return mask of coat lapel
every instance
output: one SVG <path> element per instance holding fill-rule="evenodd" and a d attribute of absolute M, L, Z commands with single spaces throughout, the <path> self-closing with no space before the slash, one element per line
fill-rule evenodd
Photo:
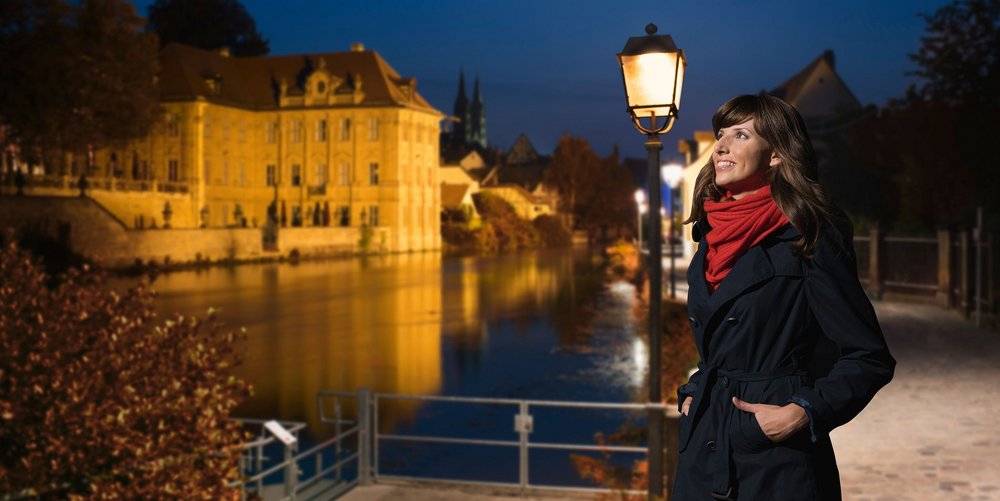
<path fill-rule="evenodd" d="M 774 269 L 767 254 L 764 250 L 762 245 L 758 244 L 750 248 L 736 263 L 731 271 L 722 281 L 716 291 L 708 297 L 704 318 L 708 324 L 719 309 L 747 290 L 762 282 L 768 280 L 774 276 Z M 703 268 L 704 262 L 698 264 Z"/>

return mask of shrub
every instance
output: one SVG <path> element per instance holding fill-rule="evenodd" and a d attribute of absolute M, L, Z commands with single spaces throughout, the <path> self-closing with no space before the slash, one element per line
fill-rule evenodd
<path fill-rule="evenodd" d="M 571 245 L 572 241 L 572 237 L 569 231 L 557 216 L 549 215 L 543 215 L 536 218 L 532 223 L 538 235 L 543 246 L 548 247 L 566 247 Z"/>
<path fill-rule="evenodd" d="M 222 333 L 210 310 L 206 321 L 178 316 L 158 324 L 152 306 L 154 293 L 141 284 L 122 295 L 107 287 L 104 273 L 71 269 L 57 283 L 46 285 L 48 277 L 39 264 L 16 246 L 9 234 L 0 251 L 0 497 L 124 499 L 222 499 L 239 497 L 225 482 L 237 477 L 241 438 L 238 425 L 227 418 L 235 406 L 250 393 L 247 385 L 228 373 L 237 360 L 234 350 L 239 336 L 232 332 Z"/>

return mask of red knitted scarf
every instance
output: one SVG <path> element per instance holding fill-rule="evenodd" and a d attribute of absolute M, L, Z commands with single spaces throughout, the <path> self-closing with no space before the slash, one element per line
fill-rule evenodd
<path fill-rule="evenodd" d="M 708 246 L 705 268 L 705 276 L 709 292 L 713 292 L 732 269 L 737 260 L 750 248 L 760 242 L 774 231 L 790 222 L 782 212 L 772 198 L 770 186 L 765 186 L 760 189 L 737 200 L 716 202 L 712 201 L 704 201 L 704 207 L 711 230 L 705 235 Z"/>

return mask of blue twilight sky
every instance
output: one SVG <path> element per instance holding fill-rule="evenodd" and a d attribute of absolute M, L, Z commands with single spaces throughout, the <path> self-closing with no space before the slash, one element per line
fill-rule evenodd
<path fill-rule="evenodd" d="M 492 146 L 508 149 L 519 133 L 525 132 L 541 154 L 551 153 L 564 131 L 587 138 L 598 152 L 606 155 L 617 143 L 625 156 L 644 157 L 643 140 L 626 117 L 620 72 L 615 56 L 629 37 L 642 35 L 647 22 L 658 24 L 660 34 L 670 34 L 689 59 L 680 118 L 665 140 L 664 157 L 676 156 L 677 139 L 690 138 L 694 130 L 709 129 L 712 111 L 731 96 L 774 88 L 828 49 L 835 51 L 837 71 L 863 104 L 884 105 L 887 99 L 901 96 L 913 78 L 903 74 L 915 68 L 907 57 L 917 49 L 926 24 L 916 14 L 929 13 L 950 2 L 943 0 L 683 0 L 663 1 L 557 0 L 374 0 L 284 1 L 242 0 L 264 36 L 270 39 L 271 55 L 343 51 L 356 41 L 380 53 L 401 75 L 417 77 L 419 91 L 439 110 L 451 114 L 460 67 L 465 69 L 469 96 L 473 80 L 478 73 L 486 107 L 488 140 Z M 135 0 L 141 16 L 152 0 Z"/>

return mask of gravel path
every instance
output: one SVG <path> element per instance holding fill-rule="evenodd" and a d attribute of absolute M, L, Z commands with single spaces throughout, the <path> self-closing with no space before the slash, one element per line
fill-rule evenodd
<path fill-rule="evenodd" d="M 876 304 L 876 310 L 891 350 L 898 363 L 894 379 L 854 421 L 832 432 L 832 437 L 840 466 L 845 499 L 858 501 L 907 500 L 1000 500 L 1000 367 L 1000 333 L 979 329 L 956 313 L 925 305 L 881 302 Z"/>

